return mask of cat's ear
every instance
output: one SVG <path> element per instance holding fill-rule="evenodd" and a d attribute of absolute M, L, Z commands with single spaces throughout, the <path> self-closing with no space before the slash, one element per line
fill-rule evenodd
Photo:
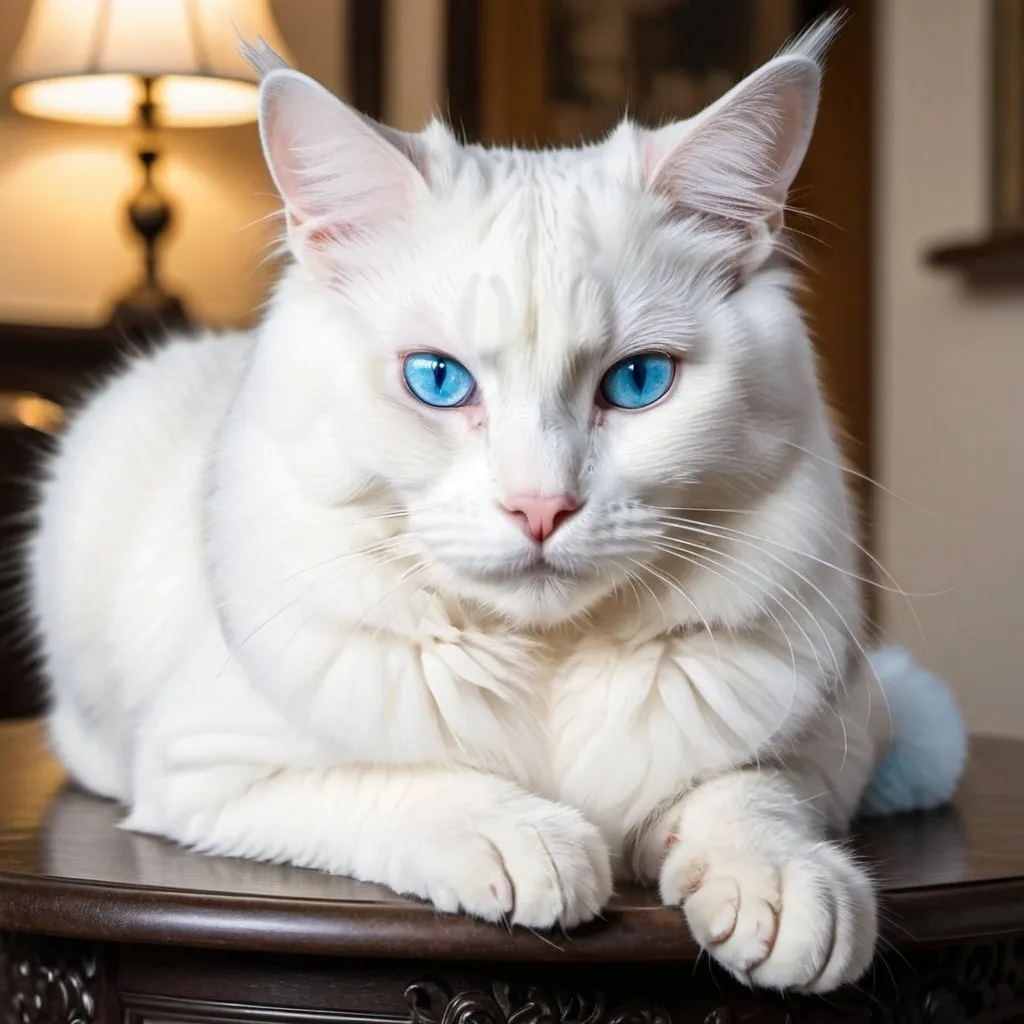
<path fill-rule="evenodd" d="M 730 92 L 692 119 L 643 134 L 643 165 L 647 186 L 669 199 L 680 212 L 706 215 L 721 224 L 742 231 L 764 255 L 782 226 L 787 194 L 806 153 L 816 118 L 823 54 L 839 25 L 831 18 L 800 38 L 788 49 L 734 87 Z"/>
<path fill-rule="evenodd" d="M 317 266 L 328 247 L 357 243 L 385 230 L 391 223 L 403 217 L 428 190 L 420 168 L 425 163 L 418 137 L 385 128 L 346 105 L 318 83 L 293 69 L 274 69 L 261 81 L 259 123 L 266 162 L 286 209 L 289 243 L 297 259 Z"/>

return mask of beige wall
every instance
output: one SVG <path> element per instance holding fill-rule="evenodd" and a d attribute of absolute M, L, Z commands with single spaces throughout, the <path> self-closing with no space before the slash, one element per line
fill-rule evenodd
<path fill-rule="evenodd" d="M 883 602 L 884 626 L 956 685 L 972 729 L 1024 736 L 1024 297 L 981 298 L 964 291 L 956 279 L 924 268 L 923 252 L 934 243 L 984 231 L 987 211 L 988 3 L 977 0 L 883 0 L 879 5 L 878 258 L 877 262 L 878 458 L 880 479 L 903 498 L 931 511 L 931 515 L 880 494 L 880 556 L 907 590 L 928 591 L 956 588 L 944 596 L 915 600 L 925 639 L 900 599 L 889 597 Z"/>
<path fill-rule="evenodd" d="M 4 102 L 0 114 L 0 319 L 55 323 L 96 323 L 106 318 L 109 302 L 129 286 L 138 267 L 138 255 L 123 221 L 123 207 L 136 182 L 132 132 L 41 122 L 12 113 Z M 254 124 L 230 129 L 173 132 L 166 134 L 160 179 L 176 203 L 176 221 L 164 263 L 167 283 L 184 295 L 197 318 L 223 325 L 248 319 L 264 295 L 268 271 L 258 266 L 259 254 L 269 237 L 270 225 L 256 222 L 276 208 L 261 158 Z M 344 0 L 273 0 L 278 23 L 299 67 L 336 90 L 343 85 Z M 0 74 L 6 68 L 25 19 L 30 0 L 4 0 L 0 5 Z"/>

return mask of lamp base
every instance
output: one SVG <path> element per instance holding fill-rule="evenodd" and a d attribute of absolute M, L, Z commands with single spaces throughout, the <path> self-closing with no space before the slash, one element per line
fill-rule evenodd
<path fill-rule="evenodd" d="M 157 284 L 144 280 L 118 302 L 109 321 L 109 326 L 119 334 L 132 340 L 141 340 L 188 329 L 192 324 L 179 297 L 168 294 Z"/>
<path fill-rule="evenodd" d="M 159 152 L 153 143 L 153 135 L 156 129 L 152 99 L 152 79 L 144 79 L 145 99 L 140 108 L 140 119 L 147 141 L 137 152 L 142 171 L 142 182 L 127 208 L 129 225 L 142 244 L 144 256 L 143 272 L 138 283 L 115 307 L 110 326 L 129 339 L 142 340 L 188 327 L 189 321 L 181 300 L 167 292 L 161 283 L 158 271 L 158 245 L 172 221 L 172 207 L 159 190 L 152 174 L 159 157 Z"/>

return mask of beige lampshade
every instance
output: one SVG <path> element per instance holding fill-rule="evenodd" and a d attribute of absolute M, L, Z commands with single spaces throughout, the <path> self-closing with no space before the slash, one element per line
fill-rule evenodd
<path fill-rule="evenodd" d="M 238 36 L 254 42 L 259 36 L 287 60 L 287 53 L 269 8 L 269 0 L 34 0 L 22 39 L 11 63 L 12 105 L 23 113 L 46 118 L 102 124 L 135 123 L 144 92 L 143 78 L 151 79 L 159 124 L 186 127 L 226 125 L 253 120 L 257 113 L 257 75 L 238 54 Z"/>

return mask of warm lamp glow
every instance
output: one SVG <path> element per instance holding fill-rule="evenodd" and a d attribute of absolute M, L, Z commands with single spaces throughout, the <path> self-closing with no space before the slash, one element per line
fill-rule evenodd
<path fill-rule="evenodd" d="M 8 426 L 23 427 L 47 433 L 55 433 L 64 422 L 64 412 L 61 406 L 52 401 L 30 392 L 0 392 L 0 426 Z"/>
<path fill-rule="evenodd" d="M 16 86 L 11 93 L 11 102 L 15 109 L 28 115 L 45 118 L 120 125 L 131 123 L 138 119 L 138 110 L 144 94 L 142 81 L 133 75 L 97 75 L 86 77 L 73 77 L 45 79 Z"/>
<path fill-rule="evenodd" d="M 136 121 L 144 93 L 141 79 L 133 75 L 106 74 L 102 75 L 45 79 L 16 86 L 11 95 L 12 105 L 21 112 L 35 117 L 108 125 L 123 125 Z M 257 86 L 248 82 L 201 77 L 167 76 L 156 79 L 151 96 L 156 105 L 156 120 L 160 125 L 172 127 L 211 127 L 244 123 L 257 117 Z"/>
<path fill-rule="evenodd" d="M 151 79 L 157 122 L 164 126 L 195 127 L 241 123 L 256 118 L 257 75 L 238 54 L 238 36 L 254 42 L 259 36 L 284 57 L 287 53 L 265 0 L 34 0 L 27 26 L 11 65 L 12 104 L 23 113 L 46 118 L 104 124 L 137 123 L 144 94 L 142 79 Z"/>

